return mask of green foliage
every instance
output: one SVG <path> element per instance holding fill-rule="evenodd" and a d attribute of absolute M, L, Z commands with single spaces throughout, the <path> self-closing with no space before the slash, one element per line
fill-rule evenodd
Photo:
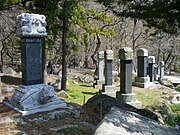
<path fill-rule="evenodd" d="M 175 127 L 176 123 L 179 123 L 180 121 L 180 115 L 178 115 L 175 117 L 172 115 L 168 116 L 168 117 L 165 122 L 166 124 L 170 126 Z"/>
<path fill-rule="evenodd" d="M 180 92 L 180 85 L 179 85 L 174 89 L 179 92 Z"/>
<path fill-rule="evenodd" d="M 171 116 L 169 116 L 165 122 L 166 124 L 170 126 L 175 127 L 176 123 L 173 117 Z"/>
<path fill-rule="evenodd" d="M 23 0 L 0 0 L 0 10 L 3 10 L 6 6 L 14 4 L 20 2 L 25 1 Z"/>
<path fill-rule="evenodd" d="M 90 98 L 98 93 L 99 91 L 98 89 L 94 89 L 90 84 L 81 83 L 77 84 L 74 84 L 72 80 L 68 80 L 69 85 L 67 86 L 67 90 L 66 90 L 70 97 L 65 99 L 65 100 L 69 102 L 73 102 L 77 103 L 81 105 L 83 105 L 84 101 L 84 97 L 85 98 L 85 102 Z"/>
<path fill-rule="evenodd" d="M 96 0 L 103 4 L 114 12 L 116 15 L 121 16 L 134 18 L 141 19 L 145 20 L 147 22 L 147 26 L 151 27 L 155 27 L 164 31 L 168 33 L 174 34 L 178 34 L 180 31 L 180 18 L 179 14 L 180 10 L 180 1 L 178 0 L 153 0 L 149 1 L 147 0 L 143 1 L 125 0 L 118 0 L 120 1 L 112 0 Z"/>
<path fill-rule="evenodd" d="M 143 107 L 149 107 L 158 106 L 160 102 L 161 93 L 158 91 L 144 90 L 143 91 L 139 88 L 135 88 L 134 87 L 133 92 L 135 92 L 137 96 L 137 99 L 141 101 L 143 103 Z"/>
<path fill-rule="evenodd" d="M 178 112 L 180 113 L 180 104 L 171 104 L 170 106 L 171 110 L 175 113 L 179 113 Z"/>

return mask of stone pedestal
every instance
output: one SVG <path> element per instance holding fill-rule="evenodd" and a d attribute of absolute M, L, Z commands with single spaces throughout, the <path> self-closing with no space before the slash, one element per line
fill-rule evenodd
<path fill-rule="evenodd" d="M 12 96 L 12 97 L 5 99 L 3 103 L 11 108 L 16 110 L 24 115 L 34 114 L 32 113 L 47 111 L 52 110 L 58 108 L 63 108 L 68 107 L 66 103 L 63 99 L 59 99 L 55 94 L 54 89 L 52 86 L 45 85 L 44 83 L 44 79 L 43 74 L 44 70 L 43 65 L 44 65 L 43 60 L 43 51 L 42 46 L 44 41 L 44 37 L 47 35 L 45 26 L 46 26 L 45 16 L 43 15 L 35 14 L 22 13 L 22 14 L 17 16 L 16 26 L 17 26 L 16 34 L 21 37 L 22 43 L 21 49 L 22 69 L 22 83 L 23 85 L 16 88 Z"/>
<path fill-rule="evenodd" d="M 104 83 L 105 85 L 104 72 L 104 51 L 100 51 L 98 54 L 98 79 L 94 81 L 96 82 L 93 84 L 94 88 L 98 88 L 102 90 L 102 87 Z"/>
<path fill-rule="evenodd" d="M 148 77 L 135 77 L 135 82 L 132 83 L 134 87 L 135 86 L 142 88 L 147 88 L 153 84 L 151 83 L 150 82 L 150 78 Z"/>
<path fill-rule="evenodd" d="M 56 96 L 54 92 L 54 88 L 45 84 L 38 84 L 34 85 L 30 85 L 28 86 L 23 85 L 16 88 L 14 93 L 13 93 L 12 97 L 9 98 L 4 100 L 4 104 L 5 104 L 13 109 L 17 110 L 19 112 L 23 114 L 21 115 L 27 115 L 32 114 L 38 112 L 47 111 L 52 110 L 58 108 L 66 108 L 67 106 L 66 102 L 62 99 L 60 99 Z"/>
<path fill-rule="evenodd" d="M 131 83 L 134 85 L 132 86 L 142 87 L 140 88 L 145 88 L 149 87 L 149 84 L 148 80 L 149 82 L 149 77 L 147 77 L 147 73 L 148 61 L 148 52 L 145 48 L 141 48 L 137 50 L 137 73 L 138 71 L 137 76 L 135 79 L 135 82 Z"/>
<path fill-rule="evenodd" d="M 102 90 L 102 94 L 104 94 L 114 97 L 116 96 L 116 93 L 115 86 L 112 85 L 112 65 L 113 55 L 113 51 L 111 50 L 107 50 L 103 53 L 105 53 L 105 84 L 103 86 Z"/>
<path fill-rule="evenodd" d="M 121 61 L 121 65 L 120 78 L 120 92 L 119 90 L 116 94 L 116 97 L 124 102 L 125 102 L 134 106 L 141 106 L 142 104 L 141 102 L 136 99 L 136 95 L 133 93 L 132 92 L 132 61 L 133 53 L 131 48 L 125 47 L 127 48 L 120 49 L 119 53 Z"/>

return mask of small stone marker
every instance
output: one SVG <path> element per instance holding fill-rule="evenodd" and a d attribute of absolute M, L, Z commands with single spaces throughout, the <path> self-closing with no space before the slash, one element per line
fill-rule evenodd
<path fill-rule="evenodd" d="M 148 67 L 149 71 L 147 72 L 149 72 L 150 82 L 154 82 L 154 75 L 155 69 L 154 71 L 155 60 L 155 56 L 149 56 L 148 59 Z"/>
<path fill-rule="evenodd" d="M 160 64 L 160 72 L 159 81 L 162 81 L 164 77 L 164 61 L 161 61 Z"/>
<path fill-rule="evenodd" d="M 22 83 L 23 85 L 16 88 L 12 96 L 12 97 L 5 99 L 3 103 L 15 110 L 22 113 L 22 115 L 27 115 L 39 112 L 52 110 L 58 108 L 63 108 L 67 106 L 66 102 L 62 99 L 60 99 L 55 95 L 54 88 L 51 86 L 44 84 L 43 69 L 44 71 L 43 64 L 43 52 L 42 45 L 44 41 L 44 37 L 47 35 L 45 26 L 46 26 L 45 16 L 43 15 L 36 14 L 22 13 L 23 14 L 17 16 L 17 20 L 16 22 L 17 28 L 17 32 L 16 30 L 17 35 L 21 37 L 22 42 L 21 59 L 22 57 Z"/>
<path fill-rule="evenodd" d="M 111 50 L 107 50 L 104 52 L 105 56 L 105 84 L 103 86 L 102 90 L 102 94 L 104 94 L 114 97 L 116 96 L 115 86 L 112 85 L 112 80 L 113 82 L 112 78 L 113 74 L 112 76 L 112 65 L 113 55 L 113 51 Z"/>
<path fill-rule="evenodd" d="M 104 51 L 100 51 L 98 54 L 98 80 L 96 80 L 96 82 L 94 84 L 94 88 L 97 88 L 102 89 L 102 85 L 105 84 L 104 73 Z"/>
<path fill-rule="evenodd" d="M 137 72 L 137 77 L 135 77 L 135 82 L 133 82 L 133 85 L 136 86 L 143 88 L 147 88 L 149 85 L 149 77 L 147 77 L 147 73 L 148 59 L 148 53 L 147 49 L 143 48 L 141 48 L 137 50 L 137 70 L 138 74 Z"/>
<path fill-rule="evenodd" d="M 133 92 L 132 94 L 132 67 L 133 53 L 132 49 L 128 47 L 124 47 L 126 48 L 120 49 L 119 54 L 121 60 L 120 62 L 121 66 L 120 77 L 120 91 L 117 92 L 116 97 L 121 100 L 125 102 L 134 106 L 141 106 L 142 104 L 141 102 L 136 100 L 136 96 Z"/>
<path fill-rule="evenodd" d="M 158 66 L 157 64 L 154 64 L 154 81 L 157 81 L 156 77 L 157 78 Z"/>

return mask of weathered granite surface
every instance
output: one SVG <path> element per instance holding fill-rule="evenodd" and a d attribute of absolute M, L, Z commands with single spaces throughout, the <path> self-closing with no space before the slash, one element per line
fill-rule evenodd
<path fill-rule="evenodd" d="M 52 110 L 58 108 L 67 108 L 67 104 L 64 100 L 57 97 L 54 91 L 54 88 L 51 86 L 44 84 L 39 84 L 37 85 L 30 85 L 28 86 L 22 85 L 15 89 L 14 93 L 13 93 L 12 97 L 5 99 L 3 103 L 12 108 L 16 110 L 24 115 L 27 115 L 32 114 L 38 112 L 47 111 Z"/>
<path fill-rule="evenodd" d="M 180 131 L 176 129 L 162 124 L 158 122 L 142 116 L 138 114 L 122 110 L 122 109 L 116 107 L 112 107 L 110 111 L 103 119 L 100 123 L 96 130 L 95 129 L 94 135 L 179 135 L 180 133 Z"/>
<path fill-rule="evenodd" d="M 46 31 L 46 27 L 45 29 L 47 23 L 46 23 L 45 19 L 46 19 L 44 15 L 35 14 L 23 13 L 17 16 L 16 24 L 17 30 L 16 28 L 16 33 L 17 35 L 22 37 L 27 36 L 25 37 L 29 36 L 38 37 L 43 37 L 47 35 Z"/>
<path fill-rule="evenodd" d="M 119 56 L 121 60 L 132 60 L 133 58 L 133 52 L 131 48 L 127 47 L 124 48 L 119 50 Z"/>

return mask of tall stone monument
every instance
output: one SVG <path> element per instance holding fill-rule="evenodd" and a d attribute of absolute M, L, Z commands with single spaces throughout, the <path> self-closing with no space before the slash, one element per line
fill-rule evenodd
<path fill-rule="evenodd" d="M 22 113 L 22 115 L 26 115 L 31 114 L 38 112 L 53 110 L 53 109 L 66 107 L 67 106 L 66 102 L 62 99 L 60 99 L 55 95 L 54 88 L 45 84 L 44 85 L 43 69 L 44 71 L 43 60 L 43 51 L 42 46 L 44 42 L 44 39 L 47 34 L 46 33 L 46 24 L 45 17 L 46 16 L 37 14 L 22 13 L 22 14 L 17 16 L 16 24 L 17 28 L 16 33 L 19 37 L 21 37 L 22 44 L 21 48 L 22 48 L 21 52 L 22 70 L 22 85 L 15 89 L 15 91 L 11 97 L 5 100 L 4 99 L 4 104 Z"/>
<path fill-rule="evenodd" d="M 116 92 L 115 87 L 116 86 L 112 85 L 113 80 L 112 79 L 113 74 L 112 76 L 112 67 L 113 55 L 113 51 L 111 50 L 106 50 L 104 53 L 105 57 L 104 55 L 105 59 L 105 84 L 103 86 L 102 90 L 102 94 L 104 94 L 114 97 L 116 96 Z"/>
<path fill-rule="evenodd" d="M 147 77 L 147 73 L 148 59 L 148 53 L 147 49 L 143 48 L 141 48 L 137 50 L 137 77 L 135 77 L 135 82 L 133 82 L 133 85 L 136 86 L 143 88 L 147 88 L 149 85 L 149 77 Z"/>
<path fill-rule="evenodd" d="M 102 90 L 102 85 L 105 84 L 104 73 L 104 51 L 100 51 L 98 54 L 98 78 L 94 84 L 94 88 L 98 88 Z"/>
<path fill-rule="evenodd" d="M 148 71 L 149 69 L 148 73 L 149 71 L 150 82 L 154 82 L 154 78 L 155 70 L 154 65 L 155 67 L 155 56 L 149 56 L 148 59 Z"/>
<path fill-rule="evenodd" d="M 116 97 L 124 102 L 125 102 L 134 106 L 141 106 L 142 104 L 141 102 L 136 99 L 136 95 L 133 93 L 132 92 L 132 67 L 133 53 L 132 49 L 128 47 L 124 47 L 126 48 L 120 49 L 119 54 L 121 60 L 120 62 L 121 66 L 120 77 L 120 92 L 119 90 L 116 94 Z"/>
<path fill-rule="evenodd" d="M 160 64 L 160 75 L 158 80 L 161 82 L 163 80 L 164 76 L 164 61 L 161 61 Z"/>

